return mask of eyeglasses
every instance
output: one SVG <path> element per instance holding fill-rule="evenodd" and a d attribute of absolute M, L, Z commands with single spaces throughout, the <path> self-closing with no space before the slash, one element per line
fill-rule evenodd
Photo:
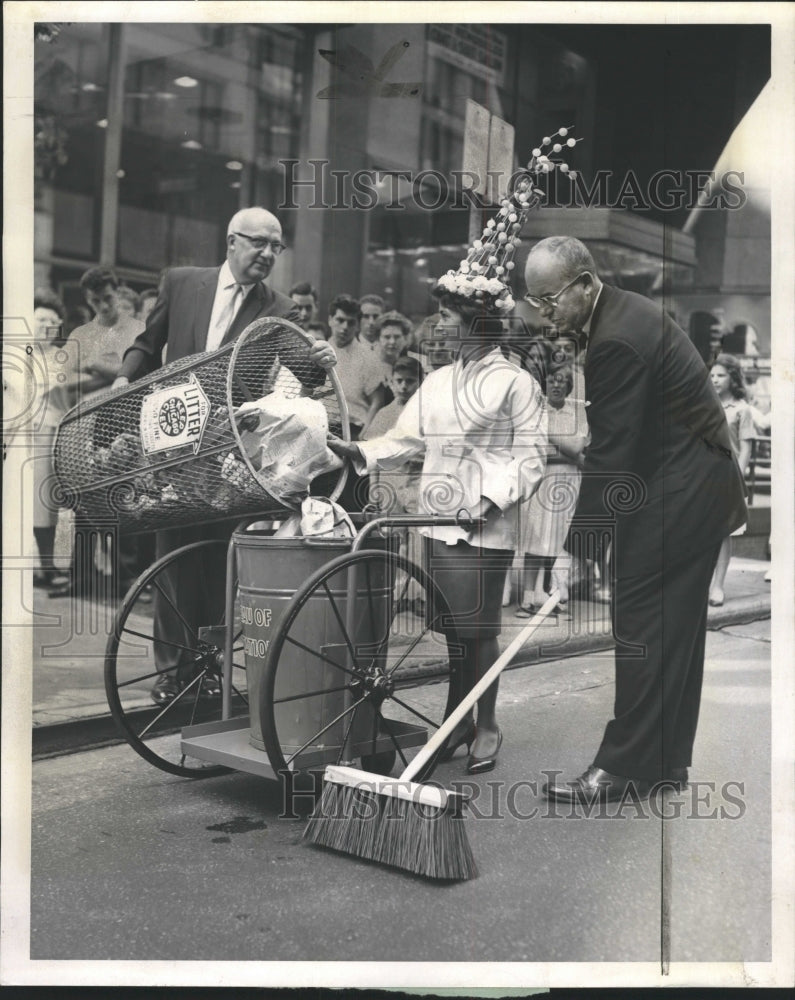
<path fill-rule="evenodd" d="M 583 271 L 565 285 L 556 293 L 550 295 L 538 297 L 528 294 L 524 297 L 527 302 L 538 310 L 544 306 L 555 309 L 558 303 L 558 300 L 563 293 L 577 281 L 586 274 L 592 274 L 588 271 Z"/>
<path fill-rule="evenodd" d="M 263 250 L 269 246 L 275 257 L 279 255 L 287 248 L 284 244 L 277 240 L 271 240 L 265 237 L 252 236 L 241 232 L 233 232 L 233 235 L 244 238 L 250 243 L 253 248 L 259 251 Z"/>

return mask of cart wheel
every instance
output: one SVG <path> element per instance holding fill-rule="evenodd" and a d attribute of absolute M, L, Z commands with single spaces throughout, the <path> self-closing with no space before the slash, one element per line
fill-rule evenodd
<path fill-rule="evenodd" d="M 195 542 L 164 556 L 139 577 L 122 602 L 107 643 L 104 670 L 105 688 L 112 716 L 128 743 L 141 757 L 162 770 L 184 777 L 207 777 L 227 772 L 228 768 L 208 764 L 181 752 L 181 728 L 196 723 L 221 720 L 221 686 L 224 649 L 224 623 L 223 600 L 215 594 L 216 609 L 204 611 L 205 618 L 197 624 L 189 619 L 179 602 L 180 579 L 202 579 L 207 587 L 213 579 L 225 581 L 227 542 L 220 539 Z M 248 707 L 238 606 L 235 602 L 234 653 L 230 717 L 248 715 Z M 163 674 L 175 684 L 179 693 L 167 704 L 154 704 L 151 688 Z M 174 665 L 158 672 L 155 656 L 156 645 L 161 660 Z M 156 641 L 156 615 L 160 623 Z"/>
<path fill-rule="evenodd" d="M 401 772 L 461 700 L 455 652 L 458 636 L 450 626 L 446 600 L 423 569 L 394 551 L 368 549 L 341 555 L 313 574 L 296 592 L 272 636 L 259 697 L 263 739 L 274 772 L 316 770 L 330 763 L 344 763 L 388 775 L 399 758 Z M 353 579 L 357 595 L 353 612 L 348 612 L 346 594 Z M 416 778 L 426 780 L 436 764 L 436 754 Z M 436 630 L 442 620 L 450 643 Z"/>

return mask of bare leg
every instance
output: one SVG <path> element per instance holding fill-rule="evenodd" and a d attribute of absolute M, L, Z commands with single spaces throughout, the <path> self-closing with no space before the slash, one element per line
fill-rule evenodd
<path fill-rule="evenodd" d="M 722 542 L 710 589 L 709 600 L 709 604 L 713 606 L 719 606 L 723 604 L 725 596 L 724 591 L 724 587 L 726 575 L 732 554 L 732 544 L 731 537 L 727 537 Z"/>
<path fill-rule="evenodd" d="M 544 576 L 544 559 L 536 556 L 525 554 L 524 578 L 521 603 L 525 607 L 536 607 L 544 602 L 543 588 Z"/>

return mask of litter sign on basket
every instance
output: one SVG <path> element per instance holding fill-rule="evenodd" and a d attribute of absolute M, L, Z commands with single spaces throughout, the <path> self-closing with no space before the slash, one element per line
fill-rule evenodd
<path fill-rule="evenodd" d="M 198 453 L 210 411 L 210 402 L 195 376 L 192 372 L 187 382 L 157 390 L 143 399 L 140 416 L 140 432 L 142 449 L 145 455 L 189 445 L 193 446 L 194 453 Z"/>

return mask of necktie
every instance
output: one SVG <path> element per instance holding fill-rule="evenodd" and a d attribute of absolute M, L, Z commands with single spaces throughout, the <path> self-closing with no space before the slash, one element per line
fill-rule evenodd
<path fill-rule="evenodd" d="M 217 349 L 221 344 L 229 329 L 242 302 L 244 295 L 244 290 L 242 285 L 235 283 L 230 294 L 231 285 L 225 290 L 227 297 L 223 307 L 216 320 L 209 331 L 205 350 L 211 351 Z"/>

